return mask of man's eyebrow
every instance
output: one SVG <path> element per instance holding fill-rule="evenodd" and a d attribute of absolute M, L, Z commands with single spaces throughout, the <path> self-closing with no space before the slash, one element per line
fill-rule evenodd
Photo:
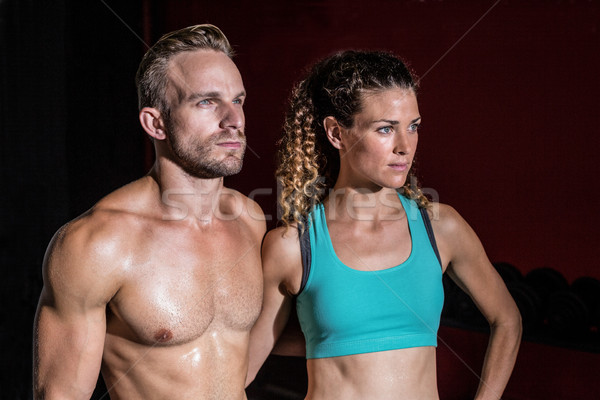
<path fill-rule="evenodd" d="M 198 92 L 190 94 L 187 99 L 188 102 L 192 102 L 202 98 L 218 98 L 222 97 L 220 92 L 213 91 L 215 92 Z"/>
<path fill-rule="evenodd" d="M 187 99 L 188 102 L 193 102 L 200 99 L 207 98 L 218 98 L 216 99 L 222 98 L 222 93 L 217 91 L 212 91 L 210 92 L 200 92 L 192 93 Z M 235 98 L 243 97 L 247 96 L 245 91 L 242 91 L 236 95 Z"/>

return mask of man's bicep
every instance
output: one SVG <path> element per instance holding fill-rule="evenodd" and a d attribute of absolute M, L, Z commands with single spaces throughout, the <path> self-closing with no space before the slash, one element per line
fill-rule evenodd
<path fill-rule="evenodd" d="M 55 398 L 89 398 L 94 389 L 99 373 L 102 356 L 106 328 L 105 313 L 105 308 L 98 305 L 87 308 L 79 305 L 67 306 L 62 302 L 57 303 L 46 293 L 42 293 L 35 320 L 34 357 L 34 373 L 36 397 L 50 399 Z M 62 304 L 58 308 L 55 304 Z"/>
<path fill-rule="evenodd" d="M 116 287 L 112 274 L 105 273 L 104 265 L 110 265 L 110 260 L 100 257 L 92 250 L 98 244 L 87 241 L 88 237 L 79 233 L 71 235 L 59 234 L 53 240 L 44 261 L 43 269 L 44 287 L 41 294 L 36 315 L 34 331 L 34 375 L 36 396 L 43 398 L 89 398 L 95 386 L 100 367 L 106 330 L 106 306 Z"/>

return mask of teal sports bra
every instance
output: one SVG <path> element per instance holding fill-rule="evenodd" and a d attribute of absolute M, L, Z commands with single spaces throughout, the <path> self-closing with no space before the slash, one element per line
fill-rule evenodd
<path fill-rule="evenodd" d="M 301 237 L 303 263 L 308 270 L 303 275 L 302 288 L 296 299 L 297 315 L 306 340 L 306 357 L 310 359 L 341 356 L 423 346 L 437 346 L 437 334 L 444 299 L 441 264 L 426 212 L 420 211 L 415 202 L 399 195 L 407 216 L 412 242 L 411 254 L 406 261 L 397 266 L 382 270 L 364 271 L 352 269 L 341 262 L 335 254 L 328 231 L 323 205 L 319 203 L 308 216 L 307 229 L 310 247 Z"/>

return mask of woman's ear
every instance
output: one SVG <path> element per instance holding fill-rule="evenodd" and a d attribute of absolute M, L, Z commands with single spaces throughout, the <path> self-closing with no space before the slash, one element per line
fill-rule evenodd
<path fill-rule="evenodd" d="M 160 112 L 156 108 L 148 107 L 143 107 L 139 114 L 139 119 L 142 126 L 145 131 L 153 138 L 159 140 L 164 140 L 166 137 L 166 133 L 163 120 Z"/>
<path fill-rule="evenodd" d="M 339 150 L 343 148 L 343 145 L 341 139 L 342 128 L 335 118 L 333 116 L 329 116 L 324 119 L 323 124 L 325 131 L 329 141 L 335 148 Z"/>

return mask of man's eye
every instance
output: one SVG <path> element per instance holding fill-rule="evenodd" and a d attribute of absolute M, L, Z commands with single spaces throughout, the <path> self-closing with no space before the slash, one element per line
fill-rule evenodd
<path fill-rule="evenodd" d="M 201 100 L 196 104 L 201 105 L 208 105 L 210 104 L 210 100 L 206 99 L 202 100 Z"/>

